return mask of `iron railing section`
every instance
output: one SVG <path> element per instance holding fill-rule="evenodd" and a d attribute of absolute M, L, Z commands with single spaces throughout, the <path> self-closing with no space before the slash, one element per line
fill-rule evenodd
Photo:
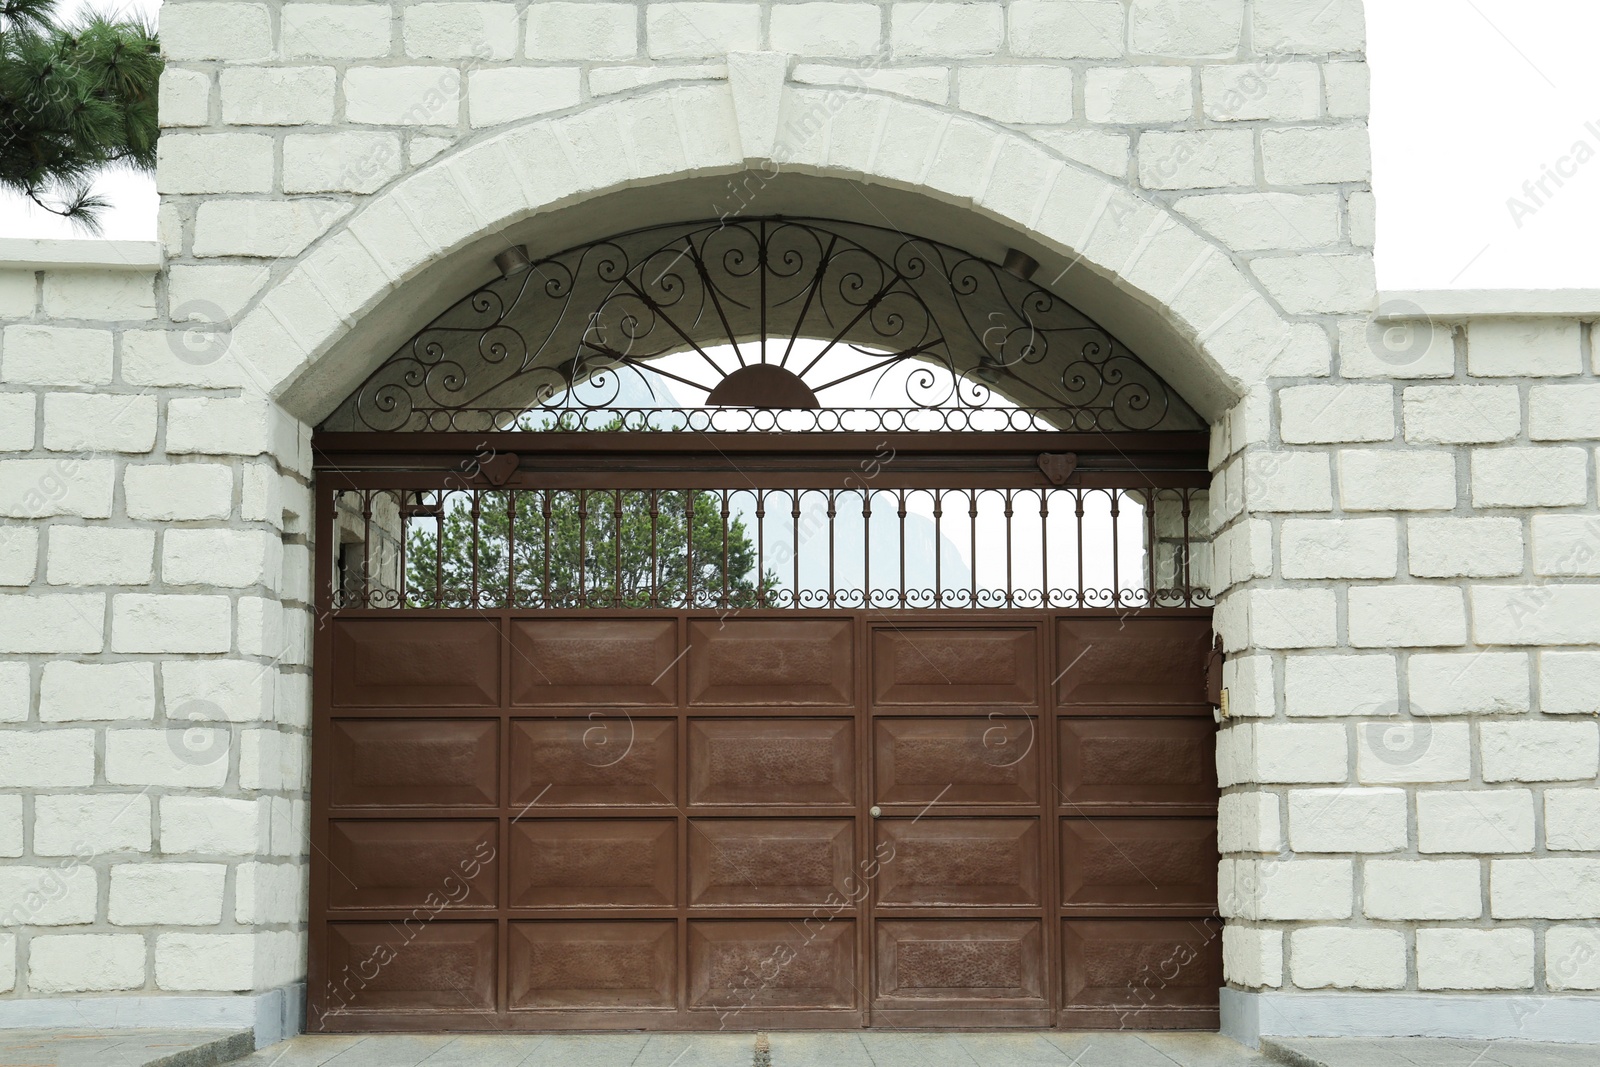
<path fill-rule="evenodd" d="M 759 608 L 1002 609 L 1210 607 L 1206 490 L 1195 488 L 863 488 L 427 488 L 356 488 L 332 490 L 335 519 L 327 603 L 334 608 L 449 609 L 721 609 Z"/>
<path fill-rule="evenodd" d="M 417 407 L 411 410 L 417 432 L 472 433 L 534 432 L 564 434 L 606 432 L 689 432 L 701 434 L 772 433 L 901 432 L 1100 432 L 1096 413 L 1068 407 L 996 407 L 904 407 L 787 409 L 740 407 L 716 408 L 607 408 L 528 411 L 517 407 Z"/>

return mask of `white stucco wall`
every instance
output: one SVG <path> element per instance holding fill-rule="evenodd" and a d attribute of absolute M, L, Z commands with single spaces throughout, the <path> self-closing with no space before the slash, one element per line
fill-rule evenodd
<path fill-rule="evenodd" d="M 160 248 L 115 250 L 116 271 L 61 263 L 53 249 L 0 246 L 0 716 L 7 753 L 0 770 L 0 1024 L 46 995 L 264 992 L 304 975 L 305 761 L 309 695 L 308 430 L 396 343 L 468 289 L 508 242 L 545 252 L 640 221 L 781 210 L 913 215 L 922 232 L 991 254 L 1015 244 L 1042 261 L 1039 277 L 1098 315 L 1214 420 L 1215 514 L 1232 719 L 1219 741 L 1226 961 L 1234 1014 L 1305 1032 L 1325 993 L 1379 993 L 1375 1030 L 1459 1017 L 1468 990 L 1496 994 L 1471 1016 L 1527 1036 L 1576 1030 L 1550 1001 L 1600 987 L 1600 765 L 1600 592 L 1594 466 L 1600 399 L 1586 303 L 1551 316 L 1495 317 L 1493 306 L 1387 309 L 1421 322 L 1408 333 L 1376 325 L 1362 20 L 1355 0 L 1014 0 L 1010 3 L 166 3 Z"/>

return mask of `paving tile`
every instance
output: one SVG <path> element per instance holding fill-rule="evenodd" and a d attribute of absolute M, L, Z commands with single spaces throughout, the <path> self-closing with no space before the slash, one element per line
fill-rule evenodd
<path fill-rule="evenodd" d="M 1275 1061 L 1230 1039 L 1217 1034 L 1177 1032 L 1162 1034 L 1140 1034 L 1140 1039 L 1180 1067 L 1277 1067 Z"/>
<path fill-rule="evenodd" d="M 493 1034 L 489 1035 L 467 1035 L 458 1037 L 420 1061 L 420 1067 L 520 1067 L 548 1037 L 544 1035 L 524 1036 L 518 1035 Z"/>
<path fill-rule="evenodd" d="M 385 1037 L 368 1037 L 364 1035 L 314 1035 L 299 1037 L 261 1049 L 252 1055 L 228 1065 L 228 1067 L 321 1067 L 338 1054 L 363 1041 L 383 1041 Z"/>
<path fill-rule="evenodd" d="M 991 1067 L 987 1064 L 981 1064 L 963 1049 L 958 1041 L 952 1040 L 953 1035 L 877 1031 L 861 1033 L 860 1040 L 875 1067 Z"/>
<path fill-rule="evenodd" d="M 415 1067 L 428 1057 L 458 1038 L 459 1035 L 373 1035 L 325 1061 L 327 1067 Z"/>
<path fill-rule="evenodd" d="M 1068 1063 L 1076 1067 L 1172 1067 L 1172 1060 L 1134 1034 L 1111 1032 L 1083 1032 L 1046 1035 L 1046 1040 L 1062 1051 Z"/>
<path fill-rule="evenodd" d="M 633 1063 L 653 1035 L 637 1034 L 600 1034 L 596 1035 L 554 1035 L 538 1045 L 520 1067 L 624 1067 Z"/>

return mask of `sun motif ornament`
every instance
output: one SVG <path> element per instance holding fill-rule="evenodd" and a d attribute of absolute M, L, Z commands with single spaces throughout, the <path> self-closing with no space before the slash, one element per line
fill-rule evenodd
<path fill-rule="evenodd" d="M 867 225 L 802 218 L 766 217 L 653 226 L 528 262 L 518 255 L 511 271 L 455 303 L 384 361 L 323 425 L 323 430 L 404 432 L 623 429 L 730 431 L 939 430 L 1196 431 L 1205 422 L 1145 364 L 1100 325 L 1063 299 L 1001 265 L 932 240 Z"/>

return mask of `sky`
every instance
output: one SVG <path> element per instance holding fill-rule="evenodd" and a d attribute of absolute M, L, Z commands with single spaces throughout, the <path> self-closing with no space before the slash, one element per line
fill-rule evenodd
<path fill-rule="evenodd" d="M 1379 214 L 1377 272 L 1381 289 L 1600 288 L 1600 260 L 1577 235 L 1600 234 L 1600 65 L 1593 61 L 1594 42 L 1600 39 L 1600 4 L 1586 0 L 1367 0 L 1369 56 L 1373 70 L 1372 143 Z M 150 178 L 110 173 L 98 185 L 115 206 L 104 218 L 105 238 L 154 240 L 157 199 Z M 38 211 L 19 198 L 0 193 L 0 235 L 12 237 L 83 237 L 71 225 Z M 93 0 L 95 7 L 155 13 L 156 0 Z M 62 11 L 81 7 L 81 0 L 63 0 Z"/>

